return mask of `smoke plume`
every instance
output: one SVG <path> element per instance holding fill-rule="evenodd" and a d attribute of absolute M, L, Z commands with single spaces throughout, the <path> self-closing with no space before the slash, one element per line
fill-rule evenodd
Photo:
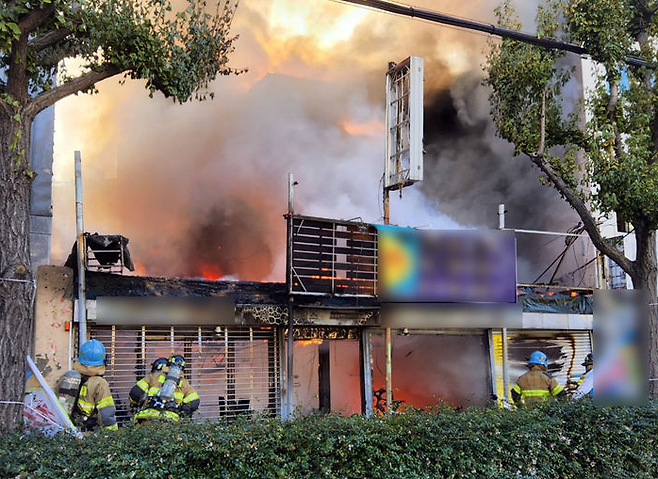
<path fill-rule="evenodd" d="M 239 36 L 231 63 L 235 68 L 248 67 L 250 72 L 237 77 L 219 77 L 214 83 L 215 101 L 177 105 L 158 97 L 149 100 L 142 83 L 109 80 L 99 85 L 100 95 L 70 97 L 57 106 L 53 262 L 62 262 L 74 239 L 73 150 L 82 150 L 86 231 L 127 235 L 139 274 L 283 281 L 285 261 L 285 221 L 281 218 L 287 207 L 287 174 L 292 171 L 299 184 L 295 188 L 295 212 L 310 215 L 381 222 L 381 181 L 384 165 L 384 75 L 388 62 L 419 54 L 425 58 L 425 181 L 392 198 L 391 219 L 394 224 L 440 228 L 496 226 L 497 203 L 507 204 L 509 227 L 562 230 L 578 222 L 553 191 L 538 184 L 536 173 L 523 158 L 513 158 L 511 146 L 495 137 L 481 71 L 487 36 L 435 25 L 330 1 L 284 0 L 254 0 L 241 2 L 232 27 Z M 520 237 L 521 279 L 528 281 L 560 247 L 561 239 L 541 248 Z M 496 0 L 441 1 L 442 12 L 492 22 Z M 521 17 L 532 20 L 535 2 L 522 2 Z M 436 1 L 415 1 L 418 7 L 436 9 Z"/>

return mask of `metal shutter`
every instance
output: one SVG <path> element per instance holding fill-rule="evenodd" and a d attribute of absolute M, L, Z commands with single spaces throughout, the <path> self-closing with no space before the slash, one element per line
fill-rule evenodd
<path fill-rule="evenodd" d="M 113 326 L 93 326 L 90 330 L 92 336 L 105 344 L 107 352 L 107 367 L 105 377 L 109 382 L 117 408 L 119 422 L 130 420 L 128 393 L 136 382 L 150 372 L 151 363 L 158 357 L 168 357 L 172 354 L 182 354 L 186 360 L 185 376 L 200 395 L 200 407 L 194 418 L 204 420 L 230 419 L 241 413 L 264 412 L 276 414 L 280 406 L 280 379 L 279 346 L 277 330 L 273 328 L 193 327 L 146 327 L 128 328 Z"/>
<path fill-rule="evenodd" d="M 561 385 L 565 386 L 569 378 L 577 380 L 584 371 L 582 364 L 587 354 L 592 351 L 591 335 L 590 331 L 543 331 L 509 330 L 508 338 L 509 388 L 513 387 L 519 377 L 527 371 L 527 359 L 534 350 L 542 350 L 548 357 L 549 364 L 548 372 L 554 376 Z M 501 334 L 499 330 L 493 332 L 494 355 L 495 361 L 497 393 L 499 397 L 509 397 L 509 391 L 503 391 L 502 384 L 502 347 Z"/>

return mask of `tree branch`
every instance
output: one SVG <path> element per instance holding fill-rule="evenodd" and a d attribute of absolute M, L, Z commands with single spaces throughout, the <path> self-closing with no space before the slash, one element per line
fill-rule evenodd
<path fill-rule="evenodd" d="M 654 164 L 658 158 L 658 107 L 653 106 L 653 117 L 651 125 L 652 133 L 652 145 L 653 149 L 652 154 L 647 160 L 648 165 Z"/>
<path fill-rule="evenodd" d="M 11 52 L 9 56 L 9 66 L 6 72 L 7 81 L 6 82 L 6 91 L 13 99 L 22 103 L 28 98 L 27 87 L 27 72 L 26 68 L 27 60 L 27 35 L 21 35 L 18 39 L 12 42 L 11 48 Z"/>
<path fill-rule="evenodd" d="M 36 37 L 28 41 L 28 47 L 32 49 L 34 52 L 38 52 L 44 49 L 54 45 L 60 41 L 66 38 L 72 31 L 68 29 L 62 28 L 57 30 L 51 31 L 39 37 Z"/>
<path fill-rule="evenodd" d="M 7 103 L 6 101 L 1 98 L 0 99 L 0 106 L 7 114 L 11 114 L 13 113 L 11 108 Z"/>
<path fill-rule="evenodd" d="M 117 66 L 108 64 L 105 68 L 99 71 L 92 71 L 82 75 L 72 80 L 62 84 L 50 90 L 41 93 L 29 101 L 23 113 L 29 118 L 33 118 L 41 111 L 58 101 L 72 94 L 89 89 L 97 83 L 122 72 Z"/>
<path fill-rule="evenodd" d="M 636 39 L 640 46 L 640 50 L 644 50 L 647 45 L 651 46 L 652 39 L 650 38 L 649 31 L 650 26 L 654 24 L 654 16 L 658 10 L 658 6 L 650 8 L 647 2 L 643 0 L 637 0 L 642 10 L 643 15 L 640 24 L 640 29 L 636 35 Z M 655 163 L 658 152 L 658 107 L 653 106 L 652 131 L 652 136 L 653 154 L 648 161 L 650 164 Z M 642 81 L 645 91 L 650 95 L 654 94 L 653 76 L 651 72 L 646 71 L 643 76 Z"/>
<path fill-rule="evenodd" d="M 6 72 L 7 80 L 7 93 L 22 104 L 26 104 L 29 97 L 27 90 L 28 79 L 27 75 L 28 51 L 28 41 L 29 35 L 46 21 L 56 10 L 55 4 L 52 4 L 44 8 L 32 10 L 21 18 L 18 22 L 18 26 L 20 29 L 20 36 L 11 43 L 11 51 L 9 57 L 9 66 Z"/>
<path fill-rule="evenodd" d="M 641 8 L 642 11 L 645 16 L 651 16 L 657 12 L 658 10 L 658 6 L 651 8 L 645 0 L 637 0 L 637 2 Z"/>
<path fill-rule="evenodd" d="M 21 31 L 21 35 L 28 35 L 41 26 L 56 10 L 56 4 L 52 4 L 44 8 L 32 11 L 21 19 L 18 23 L 18 25 Z"/>
<path fill-rule="evenodd" d="M 602 236 L 590 211 L 582 199 L 566 183 L 557 173 L 543 155 L 536 153 L 529 153 L 525 152 L 536 166 L 544 173 L 558 191 L 565 199 L 576 211 L 583 222 L 585 230 L 597 249 L 602 253 L 617 263 L 626 273 L 633 274 L 635 264 L 605 240 Z"/>

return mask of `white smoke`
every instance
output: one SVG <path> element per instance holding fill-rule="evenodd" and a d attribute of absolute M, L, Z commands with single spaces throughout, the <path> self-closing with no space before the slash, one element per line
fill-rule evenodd
<path fill-rule="evenodd" d="M 57 106 L 53 262 L 63 262 L 74 240 L 73 149 L 82 149 L 86 231 L 127 235 L 140 275 L 198 276 L 212 264 L 217 275 L 230 275 L 246 280 L 283 280 L 285 257 L 285 224 L 281 216 L 287 208 L 287 175 L 291 171 L 299 183 L 295 188 L 296 212 L 309 215 L 382 222 L 381 177 L 384 165 L 384 73 L 389 61 L 399 61 L 410 55 L 425 56 L 427 107 L 432 107 L 436 92 L 448 91 L 459 127 L 487 137 L 481 141 L 497 153 L 498 159 L 509 155 L 510 148 L 494 138 L 487 112 L 486 91 L 478 84 L 487 37 L 330 1 L 286 0 L 254 0 L 241 2 L 233 26 L 239 36 L 231 63 L 235 67 L 249 67 L 249 72 L 238 77 L 219 77 L 213 84 L 216 100 L 179 106 L 157 96 L 150 100 L 139 81 L 120 86 L 113 79 L 100 84 L 98 97 L 79 96 L 66 99 Z M 472 149 L 472 136 L 451 139 L 441 132 L 427 138 L 426 183 L 406 189 L 401 200 L 392 194 L 391 222 L 416 227 L 448 228 L 495 224 L 496 205 L 505 195 L 488 198 L 490 213 L 472 192 L 458 186 L 479 174 L 462 168 L 442 170 L 445 156 L 436 154 L 437 145 L 466 157 Z M 454 0 L 440 4 L 443 12 L 493 22 L 494 1 L 458 2 Z M 509 183 L 508 187 L 531 191 L 531 185 Z M 435 8 L 434 1 L 417 2 L 422 8 Z M 535 9 L 523 2 L 524 16 Z M 425 132 L 436 128 L 430 123 Z"/>

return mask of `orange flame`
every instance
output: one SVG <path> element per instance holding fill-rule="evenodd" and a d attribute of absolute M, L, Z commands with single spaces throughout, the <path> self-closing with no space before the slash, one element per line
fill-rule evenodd
<path fill-rule="evenodd" d="M 223 273 L 217 264 L 201 264 L 201 274 L 204 279 L 209 280 L 219 280 L 223 275 Z"/>
<path fill-rule="evenodd" d="M 358 122 L 348 118 L 339 121 L 339 126 L 348 134 L 352 136 L 373 136 L 383 134 L 385 130 L 384 122 L 380 120 L 372 120 L 364 122 Z"/>
<path fill-rule="evenodd" d="M 144 264 L 137 260 L 133 260 L 133 265 L 134 263 L 135 269 L 134 274 L 138 276 L 142 276 L 146 275 L 146 269 Z"/>
<path fill-rule="evenodd" d="M 322 344 L 323 340 L 319 339 L 313 339 L 311 340 L 307 340 L 297 341 L 297 345 L 298 344 L 303 347 L 311 345 L 317 345 Z"/>

